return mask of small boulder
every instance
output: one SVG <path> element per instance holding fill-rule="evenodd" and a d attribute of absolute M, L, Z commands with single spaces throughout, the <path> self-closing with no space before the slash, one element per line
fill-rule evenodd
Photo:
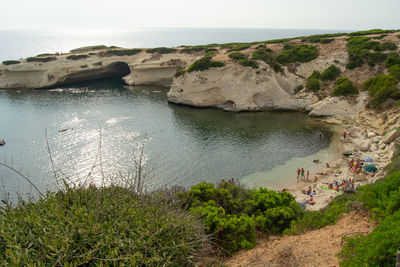
<path fill-rule="evenodd" d="M 358 148 L 360 151 L 364 151 L 364 152 L 369 150 L 371 146 L 371 142 L 367 140 L 368 141 L 363 141 L 358 144 Z"/>
<path fill-rule="evenodd" d="M 355 176 L 354 181 L 358 182 L 368 180 L 367 176 L 363 174 L 359 174 Z"/>
<path fill-rule="evenodd" d="M 381 150 L 384 150 L 386 146 L 386 144 L 382 143 L 379 145 L 378 144 L 378 148 Z"/>
<path fill-rule="evenodd" d="M 368 138 L 371 138 L 376 136 L 377 135 L 373 132 L 368 132 L 367 135 Z"/>
<path fill-rule="evenodd" d="M 376 144 L 372 144 L 370 150 L 373 152 L 377 150 L 378 149 L 378 145 Z"/>
<path fill-rule="evenodd" d="M 374 143 L 379 143 L 380 139 L 378 136 L 374 136 L 376 137 L 373 137 L 371 141 Z"/>
<path fill-rule="evenodd" d="M 396 130 L 393 130 L 391 131 L 384 136 L 382 140 L 384 142 L 382 143 L 388 144 L 395 140 L 396 139 L 400 136 L 400 131 Z"/>

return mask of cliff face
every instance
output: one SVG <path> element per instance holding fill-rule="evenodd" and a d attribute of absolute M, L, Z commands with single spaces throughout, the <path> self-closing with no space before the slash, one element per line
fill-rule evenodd
<path fill-rule="evenodd" d="M 303 83 L 303 79 L 293 74 L 286 71 L 286 74 L 276 73 L 265 63 L 261 63 L 260 67 L 265 70 L 259 70 L 234 64 L 219 68 L 214 68 L 204 71 L 197 71 L 185 74 L 175 79 L 168 94 L 168 100 L 175 103 L 183 104 L 201 107 L 216 107 L 231 111 L 270 109 L 293 110 L 302 110 L 312 103 L 312 97 L 309 97 L 300 99 L 293 96 L 293 92 L 296 87 Z"/>
<path fill-rule="evenodd" d="M 75 60 L 67 59 L 68 55 L 58 55 L 55 60 L 47 62 L 28 62 L 25 60 L 19 64 L 11 65 L 0 65 L 0 88 L 7 89 L 19 89 L 32 88 L 34 89 L 47 88 L 74 82 L 110 77 L 123 77 L 128 85 L 153 85 L 170 87 L 174 76 L 178 68 L 191 63 L 200 57 L 199 56 L 179 53 L 174 53 L 163 55 L 142 52 L 138 54 L 130 56 L 106 56 L 101 53 L 97 53 L 86 58 Z"/>

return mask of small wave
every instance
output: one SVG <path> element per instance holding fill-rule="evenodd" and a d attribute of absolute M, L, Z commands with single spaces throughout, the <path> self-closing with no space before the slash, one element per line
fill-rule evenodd
<path fill-rule="evenodd" d="M 125 120 L 127 120 L 133 117 L 114 117 L 116 118 L 111 118 L 106 121 L 107 124 L 109 124 L 113 125 Z"/>

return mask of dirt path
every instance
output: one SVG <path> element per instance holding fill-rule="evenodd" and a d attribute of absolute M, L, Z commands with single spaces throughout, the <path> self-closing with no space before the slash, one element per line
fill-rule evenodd
<path fill-rule="evenodd" d="M 312 231 L 300 235 L 292 236 L 286 236 L 281 238 L 277 237 L 272 237 L 267 240 L 259 240 L 255 248 L 247 251 L 242 251 L 227 260 L 225 264 L 229 266 L 305 266 L 309 267 L 314 266 L 339 266 L 339 261 L 335 256 L 341 249 L 342 236 L 348 233 L 357 232 L 363 232 L 372 230 L 376 225 L 369 221 L 367 217 L 358 213 L 352 212 L 353 213 L 343 215 L 339 220 L 337 224 Z"/>

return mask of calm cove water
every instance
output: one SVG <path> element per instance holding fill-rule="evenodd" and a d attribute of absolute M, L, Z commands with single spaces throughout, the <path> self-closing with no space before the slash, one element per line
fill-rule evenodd
<path fill-rule="evenodd" d="M 168 89 L 149 87 L 126 87 L 120 79 L 110 79 L 72 85 L 47 91 L 18 90 L 0 90 L 0 139 L 6 139 L 6 145 L 0 148 L 0 162 L 13 167 L 25 175 L 42 190 L 52 189 L 54 185 L 53 172 L 46 145 L 45 130 L 47 129 L 48 139 L 56 171 L 75 181 L 83 181 L 89 172 L 98 180 L 101 172 L 110 177 L 128 175 L 139 146 L 146 140 L 145 151 L 146 165 L 152 169 L 147 181 L 149 186 L 154 187 L 175 185 L 190 186 L 202 181 L 215 182 L 225 179 L 234 178 L 250 186 L 266 186 L 277 189 L 295 181 L 295 169 L 311 163 L 314 156 L 324 160 L 334 149 L 327 138 L 320 139 L 319 132 L 324 126 L 301 113 L 283 112 L 232 113 L 214 109 L 199 109 L 167 103 L 166 95 Z M 326 32 L 330 31 L 269 30 L 209 29 L 182 29 L 173 31 L 143 32 L 134 38 L 126 32 L 107 35 L 100 32 L 92 35 L 62 35 L 58 32 L 41 31 L 41 35 L 34 31 L 0 31 L 0 57 L 4 59 L 29 56 L 44 52 L 65 51 L 79 46 L 95 44 L 119 45 L 127 47 L 148 47 L 235 41 L 253 41 Z M 12 196 L 16 192 L 29 193 L 32 189 L 24 179 L 6 168 L 0 166 L 0 182 Z"/>

